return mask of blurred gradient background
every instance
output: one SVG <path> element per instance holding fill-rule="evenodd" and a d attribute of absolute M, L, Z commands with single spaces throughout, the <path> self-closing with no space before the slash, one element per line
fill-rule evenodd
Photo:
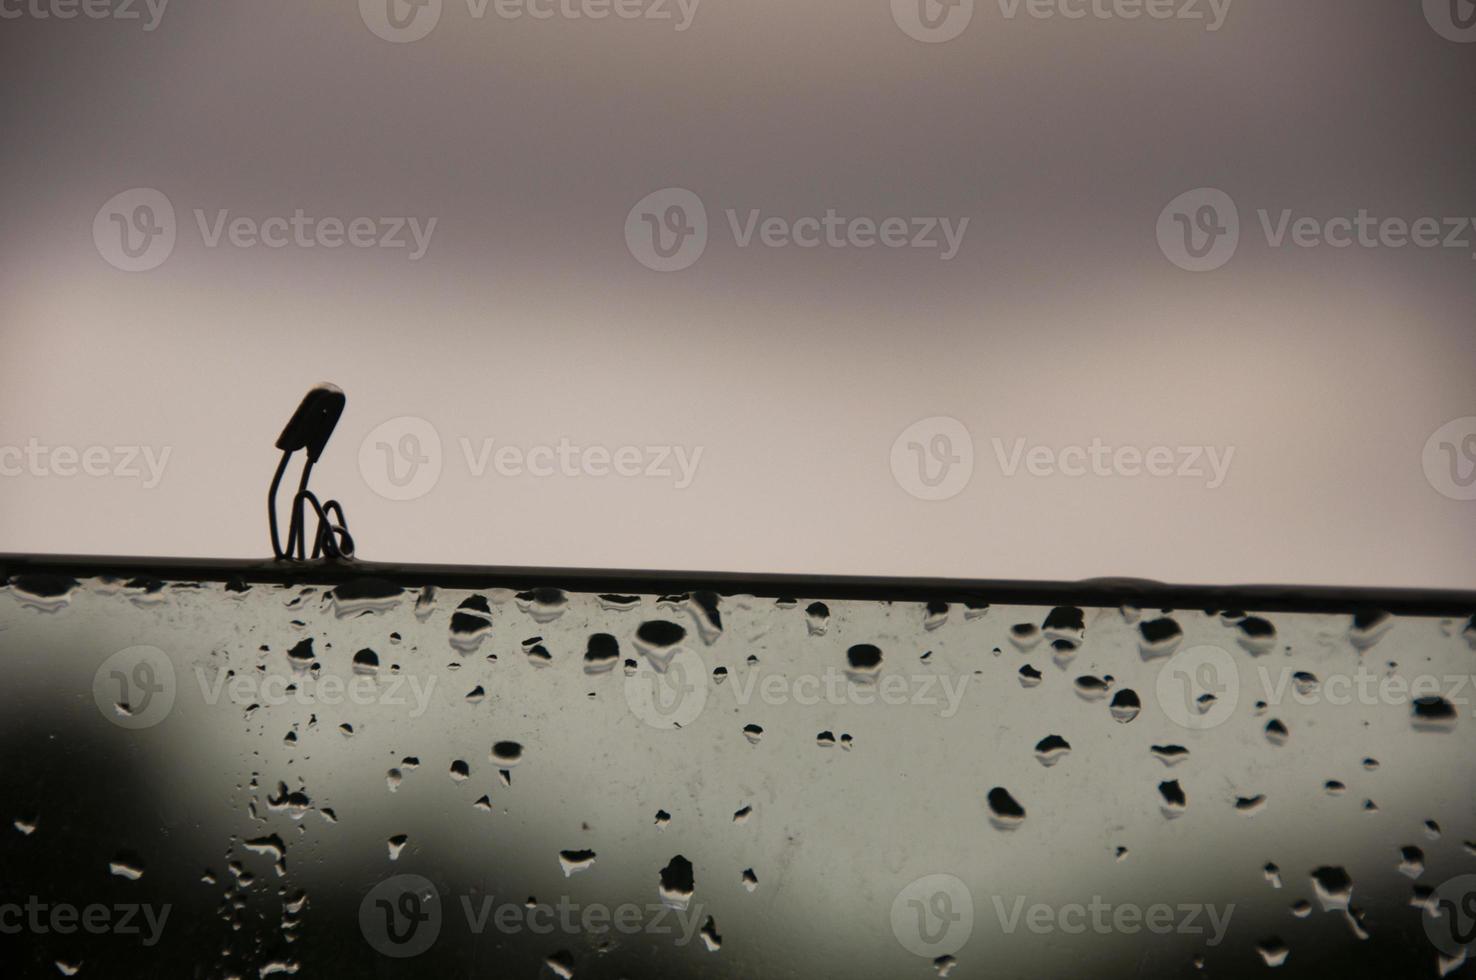
<path fill-rule="evenodd" d="M 1232 0 L 1217 31 L 1201 20 L 1006 16 L 997 0 L 979 0 L 960 35 L 937 44 L 912 38 L 887 0 L 701 0 L 683 31 L 670 19 L 509 18 L 445 0 L 427 37 L 395 44 L 370 30 L 373 2 L 170 3 L 159 19 L 58 19 L 6 0 L 0 26 L 5 220 L 0 225 L 0 446 L 168 447 L 162 481 L 21 471 L 0 477 L 0 551 L 242 557 L 268 554 L 263 507 L 278 430 L 310 384 L 335 380 L 350 402 L 313 485 L 344 503 L 363 558 L 404 561 L 1059 579 L 1122 574 L 1182 581 L 1467 587 L 1476 584 L 1475 501 L 1446 497 L 1427 474 L 1431 433 L 1476 412 L 1476 232 L 1459 248 L 1306 248 L 1268 243 L 1258 215 L 1476 218 L 1476 46 L 1437 33 L 1435 0 Z M 839 215 L 968 218 L 959 254 L 945 262 L 935 249 L 738 247 L 724 211 L 794 218 Z M 1235 447 L 1228 479 L 1004 475 L 992 439 L 1004 444 Z M 702 447 L 696 479 L 472 475 L 461 444 Z M 312 217 L 437 220 L 427 249 L 210 246 L 196 219 L 289 217 L 299 208 Z M 1159 214 L 1181 193 L 1220 188 L 1238 205 L 1242 237 L 1233 259 L 1212 272 L 1184 272 L 1158 246 Z M 652 272 L 626 246 L 627 215 L 649 193 L 687 188 L 706 204 L 710 241 L 689 269 Z M 932 416 L 956 419 L 972 437 L 973 478 L 948 500 L 918 500 L 888 462 L 899 433 Z M 157 268 L 129 273 L 112 265 L 92 234 L 110 199 L 135 187 L 160 191 L 176 212 L 176 244 Z M 360 469 L 360 449 L 388 419 L 421 418 L 440 439 L 440 479 L 413 500 L 387 500 Z"/>

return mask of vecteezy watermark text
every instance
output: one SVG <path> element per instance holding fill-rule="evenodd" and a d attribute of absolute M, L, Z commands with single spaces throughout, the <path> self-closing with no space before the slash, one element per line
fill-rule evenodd
<path fill-rule="evenodd" d="M 80 931 L 94 935 L 107 934 L 143 937 L 140 944 L 150 948 L 158 943 L 172 908 L 169 903 L 156 907 L 147 903 L 89 904 L 81 907 L 68 903 L 49 903 L 32 894 L 23 904 L 15 902 L 0 904 L 0 934 L 13 935 L 21 933 L 69 935 Z"/>
<path fill-rule="evenodd" d="M 1228 477 L 1236 450 L 1234 446 L 1192 445 L 1112 445 L 1096 436 L 1087 444 L 1044 445 L 1019 436 L 1010 441 L 993 436 L 990 446 L 1002 477 L 1022 475 L 1038 478 L 1129 478 L 1178 479 L 1202 482 L 1206 489 L 1219 489 Z M 909 494 L 922 500 L 945 500 L 962 492 L 970 482 L 975 468 L 975 451 L 971 434 L 959 420 L 940 416 L 921 420 L 905 428 L 892 443 L 888 461 L 895 481 Z"/>
<path fill-rule="evenodd" d="M 170 0 L 0 0 L 0 20 L 14 20 L 24 18 L 39 20 L 71 20 L 80 17 L 93 20 L 142 21 L 142 31 L 152 32 L 159 26 Z"/>
<path fill-rule="evenodd" d="M 328 706 L 349 705 L 358 707 L 377 706 L 408 708 L 407 718 L 420 718 L 426 713 L 435 685 L 435 675 L 423 679 L 414 675 L 391 674 L 383 677 L 359 674 L 346 678 L 331 674 L 316 676 L 290 676 L 278 673 L 239 672 L 234 674 L 219 669 L 212 678 L 203 667 L 195 667 L 195 672 L 203 702 L 214 707 L 224 695 L 231 703 L 244 707 L 273 707 L 288 704 L 307 706 Z"/>
<path fill-rule="evenodd" d="M 1327 216 L 1300 214 L 1289 207 L 1276 211 L 1257 209 L 1257 222 L 1268 247 L 1326 248 L 1450 250 L 1463 251 L 1476 258 L 1472 235 L 1476 218 L 1465 216 L 1377 216 L 1364 207 L 1346 214 Z M 1171 262 L 1186 271 L 1205 272 L 1221 268 L 1234 257 L 1242 241 L 1242 222 L 1236 202 L 1222 190 L 1207 187 L 1189 191 L 1176 197 L 1160 212 L 1156 232 L 1160 249 Z"/>
<path fill-rule="evenodd" d="M 1198 446 L 1110 446 L 1095 437 L 1089 445 L 1070 445 L 1058 448 L 1042 445 L 1029 446 L 1023 437 L 1016 439 L 1007 450 L 1003 441 L 997 437 L 991 440 L 996 459 L 1004 476 L 1013 476 L 1022 470 L 1028 475 L 1038 477 L 1067 476 L 1182 478 L 1204 481 L 1206 489 L 1217 489 L 1226 481 L 1236 447 Z"/>
<path fill-rule="evenodd" d="M 456 895 L 467 932 L 478 937 L 490 930 L 505 935 L 531 934 L 535 935 L 600 936 L 608 934 L 674 936 L 673 945 L 686 946 L 696 937 L 708 915 L 701 904 L 625 903 L 616 906 L 576 902 L 564 895 L 554 902 L 498 901 L 495 895 Z M 406 958 L 422 954 L 436 942 L 448 916 L 438 887 L 421 875 L 407 874 L 388 877 L 368 891 L 361 902 L 359 917 L 361 933 L 372 948 L 387 957 Z"/>
<path fill-rule="evenodd" d="M 737 249 L 757 248 L 922 250 L 935 252 L 941 261 L 951 261 L 961 250 L 970 219 L 933 216 L 847 216 L 830 207 L 821 214 L 792 217 L 765 214 L 761 209 L 725 209 L 725 224 Z M 709 220 L 704 202 L 694 192 L 681 188 L 666 188 L 647 195 L 629 211 L 625 225 L 626 246 L 634 258 L 652 271 L 671 272 L 687 269 L 701 258 L 709 242 Z"/>
<path fill-rule="evenodd" d="M 626 444 L 613 447 L 601 444 L 579 444 L 565 437 L 548 444 L 517 444 L 484 437 L 477 440 L 461 435 L 456 441 L 468 475 L 475 480 L 492 475 L 505 478 L 586 478 L 651 479 L 669 482 L 676 490 L 685 490 L 695 482 L 705 447 L 668 444 Z M 425 496 L 439 481 L 443 467 L 443 449 L 439 430 L 424 418 L 405 416 L 386 421 L 369 433 L 361 443 L 359 457 L 360 474 L 374 493 L 391 500 L 409 500 Z"/>
<path fill-rule="evenodd" d="M 260 217 L 235 214 L 230 209 L 193 209 L 194 222 L 204 248 L 271 249 L 293 248 L 335 250 L 341 248 L 403 250 L 410 262 L 418 261 L 426 255 L 439 219 L 410 216 L 320 216 L 297 207 L 292 213 Z M 115 195 L 98 210 L 93 223 L 94 244 L 105 261 L 124 272 L 150 271 L 162 265 L 174 251 L 179 232 L 174 205 L 166 195 L 153 188 L 134 188 Z"/>
<path fill-rule="evenodd" d="M 30 476 L 40 478 L 52 477 L 69 478 L 80 475 L 92 478 L 108 478 L 141 480 L 144 489 L 153 489 L 161 483 L 173 447 L 92 445 L 84 447 L 65 445 L 43 445 L 33 436 L 24 446 L 0 445 L 0 477 Z"/>
<path fill-rule="evenodd" d="M 1207 32 L 1218 32 L 1227 19 L 1233 0 L 995 0 L 1000 16 L 1009 22 L 1023 15 L 1035 20 L 1147 20 L 1162 21 L 1173 20 L 1202 24 Z M 891 0 L 892 15 L 898 28 L 911 38 L 928 43 L 941 43 L 957 39 L 967 30 L 975 14 L 976 0 Z"/>
<path fill-rule="evenodd" d="M 474 21 L 484 20 L 489 12 L 501 20 L 562 21 L 639 21 L 670 26 L 679 34 L 691 26 L 701 0 L 465 0 L 467 14 Z M 381 39 L 395 43 L 409 43 L 428 37 L 441 20 L 446 5 L 444 0 L 359 0 L 360 17 L 371 32 Z"/>
<path fill-rule="evenodd" d="M 1022 924 L 1028 932 L 1037 935 L 1053 934 L 1080 935 L 1085 933 L 1135 935 L 1144 931 L 1157 935 L 1205 935 L 1208 927 L 1207 946 L 1214 947 L 1222 942 L 1235 908 L 1233 904 L 1220 905 L 1199 903 L 1157 903 L 1145 906 L 1134 903 L 1112 903 L 1094 895 L 1088 903 L 1033 903 L 1027 906 L 1027 896 L 1016 896 L 1009 903 L 1002 896 L 990 896 L 1002 933 L 1013 934 Z"/>

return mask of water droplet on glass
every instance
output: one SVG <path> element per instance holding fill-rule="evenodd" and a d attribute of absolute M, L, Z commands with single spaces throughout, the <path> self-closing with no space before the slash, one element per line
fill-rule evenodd
<path fill-rule="evenodd" d="M 1035 753 L 1038 760 L 1042 765 L 1049 767 L 1054 766 L 1070 752 L 1070 745 L 1065 739 L 1058 735 L 1051 734 L 1040 740 L 1035 747 Z"/>
<path fill-rule="evenodd" d="M 1022 824 L 1026 815 L 1025 810 L 1004 787 L 993 787 L 987 795 L 990 822 L 999 830 L 1013 830 Z"/>
<path fill-rule="evenodd" d="M 694 892 L 694 876 L 692 863 L 681 855 L 676 855 L 659 873 L 659 895 L 663 903 L 678 910 L 686 909 Z"/>
<path fill-rule="evenodd" d="M 847 652 L 847 662 L 846 675 L 854 682 L 861 684 L 872 684 L 876 682 L 880 673 L 883 654 L 879 648 L 871 644 L 858 644 L 850 647 Z"/>
<path fill-rule="evenodd" d="M 1162 799 L 1160 810 L 1169 819 L 1177 818 L 1185 811 L 1187 804 L 1186 794 L 1177 780 L 1167 780 L 1159 784 L 1158 789 Z"/>
<path fill-rule="evenodd" d="M 592 850 L 564 850 L 559 852 L 559 860 L 561 869 L 566 879 L 574 874 L 588 870 L 593 866 L 597 854 Z"/>
<path fill-rule="evenodd" d="M 1136 692 L 1130 689 L 1122 689 L 1115 694 L 1110 705 L 1110 713 L 1117 722 L 1125 724 L 1133 721 L 1139 714 L 1141 710 L 1141 702 Z"/>
<path fill-rule="evenodd" d="M 1166 617 L 1149 621 L 1144 621 L 1139 624 L 1139 646 L 1141 658 L 1146 661 L 1172 655 L 1181 643 L 1183 635 L 1182 629 L 1174 619 Z"/>

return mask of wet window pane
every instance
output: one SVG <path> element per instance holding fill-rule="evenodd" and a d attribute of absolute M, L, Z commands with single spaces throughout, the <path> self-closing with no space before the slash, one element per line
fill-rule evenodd
<path fill-rule="evenodd" d="M 961 977 L 1419 976 L 1457 969 L 1476 934 L 1476 847 L 1471 712 L 1476 631 L 1469 618 L 865 601 L 830 597 L 394 588 L 360 579 L 345 587 L 86 579 L 76 583 L 21 577 L 0 593 L 5 823 L 0 859 L 0 944 L 20 976 L 196 976 Z"/>

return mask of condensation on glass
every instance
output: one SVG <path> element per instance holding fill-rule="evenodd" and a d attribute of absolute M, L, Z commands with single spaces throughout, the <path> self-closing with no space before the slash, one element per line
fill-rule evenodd
<path fill-rule="evenodd" d="M 0 856 L 0 942 L 18 975 L 313 976 L 812 977 L 1425 976 L 1458 970 L 1476 929 L 1472 759 L 1476 631 L 1468 619 L 888 602 L 689 593 L 671 596 L 403 588 L 363 579 L 332 587 L 20 577 L 0 594 L 5 824 Z"/>

